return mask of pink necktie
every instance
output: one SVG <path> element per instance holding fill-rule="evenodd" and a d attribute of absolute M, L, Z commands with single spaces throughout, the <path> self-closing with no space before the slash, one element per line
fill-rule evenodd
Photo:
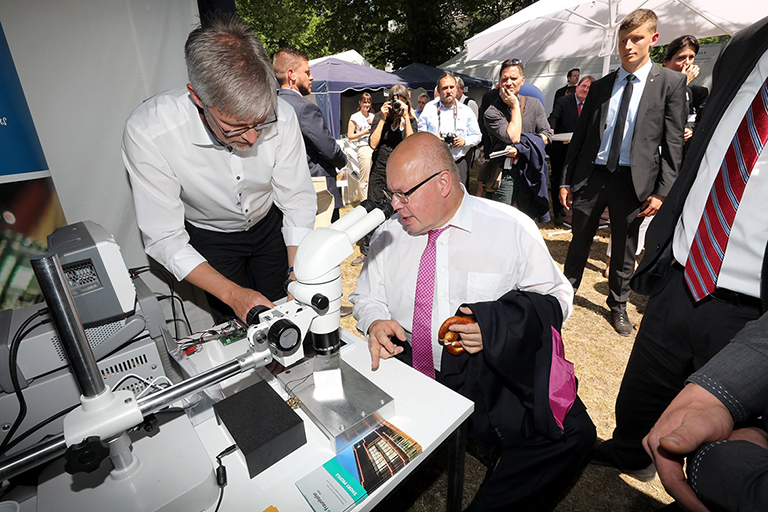
<path fill-rule="evenodd" d="M 415 292 L 413 325 L 412 326 L 412 362 L 415 369 L 434 379 L 435 377 L 432 349 L 432 308 L 433 304 L 436 254 L 436 242 L 441 233 L 446 230 L 449 226 L 428 232 L 428 243 L 421 257 Z"/>
<path fill-rule="evenodd" d="M 711 294 L 715 289 L 730 233 L 739 204 L 754 166 L 768 138 L 768 80 L 760 88 L 739 126 L 726 153 L 705 205 L 704 211 L 691 246 L 684 273 L 687 284 L 696 302 Z"/>

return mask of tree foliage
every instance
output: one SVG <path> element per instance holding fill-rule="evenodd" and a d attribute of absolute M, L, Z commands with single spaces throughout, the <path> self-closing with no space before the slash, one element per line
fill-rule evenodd
<path fill-rule="evenodd" d="M 445 0 L 441 2 L 421 2 L 410 0 L 274 0 L 270 2 L 255 0 L 236 0 L 239 17 L 251 25 L 261 36 L 267 51 L 271 54 L 282 46 L 292 46 L 306 52 L 310 59 L 352 49 L 356 50 L 379 69 L 389 65 L 395 69 L 414 62 L 436 65 L 452 57 L 462 48 L 464 40 L 498 22 L 522 8 L 532 4 L 536 0 Z"/>

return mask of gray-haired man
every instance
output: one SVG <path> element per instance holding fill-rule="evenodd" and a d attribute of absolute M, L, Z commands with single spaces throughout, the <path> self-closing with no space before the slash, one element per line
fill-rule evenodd
<path fill-rule="evenodd" d="M 259 304 L 267 305 L 285 295 L 282 286 L 299 242 L 313 227 L 317 202 L 310 179 L 300 130 L 292 108 L 277 98 L 272 64 L 255 33 L 246 25 L 233 18 L 215 18 L 190 33 L 184 49 L 190 83 L 184 88 L 163 92 L 147 100 L 133 112 L 126 123 L 122 146 L 123 158 L 131 181 L 137 218 L 147 253 L 180 279 L 206 290 L 214 313 L 234 314 L 243 319 L 251 308 Z"/>

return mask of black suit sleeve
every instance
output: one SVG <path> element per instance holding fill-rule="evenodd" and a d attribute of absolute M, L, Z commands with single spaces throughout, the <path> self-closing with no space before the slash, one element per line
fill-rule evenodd
<path fill-rule="evenodd" d="M 661 140 L 661 164 L 653 193 L 664 197 L 668 195 L 678 175 L 682 161 L 683 147 L 683 133 L 686 115 L 686 78 L 682 74 L 676 84 L 671 85 L 671 90 L 665 105 L 664 126 L 664 135 Z"/>
<path fill-rule="evenodd" d="M 319 108 L 315 105 L 311 103 L 306 103 L 302 108 L 299 118 L 303 135 L 307 144 L 311 144 L 319 156 L 336 168 L 341 168 L 345 166 L 347 162 L 346 157 L 341 148 L 336 142 L 327 127 L 325 121 Z"/>
<path fill-rule="evenodd" d="M 563 112 L 563 104 L 559 101 L 555 101 L 555 104 L 551 113 L 548 119 L 549 124 L 552 130 L 556 133 L 558 133 L 558 121 L 562 118 Z"/>

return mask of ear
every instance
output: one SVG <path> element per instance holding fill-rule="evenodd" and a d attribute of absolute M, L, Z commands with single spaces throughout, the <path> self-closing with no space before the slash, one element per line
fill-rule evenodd
<path fill-rule="evenodd" d="M 198 107 L 203 108 L 203 102 L 195 91 L 191 84 L 187 83 L 187 89 L 193 101 Z"/>
<path fill-rule="evenodd" d="M 452 191 L 454 178 L 452 172 L 449 170 L 448 172 L 440 173 L 442 174 L 438 177 L 441 189 L 441 194 L 444 198 L 448 196 Z"/>
<path fill-rule="evenodd" d="M 286 72 L 286 76 L 288 79 L 288 83 L 290 84 L 296 81 L 296 72 L 293 68 L 289 68 Z"/>
<path fill-rule="evenodd" d="M 660 35 L 657 31 L 652 37 L 651 42 L 651 46 L 653 46 L 657 43 L 660 36 Z"/>

